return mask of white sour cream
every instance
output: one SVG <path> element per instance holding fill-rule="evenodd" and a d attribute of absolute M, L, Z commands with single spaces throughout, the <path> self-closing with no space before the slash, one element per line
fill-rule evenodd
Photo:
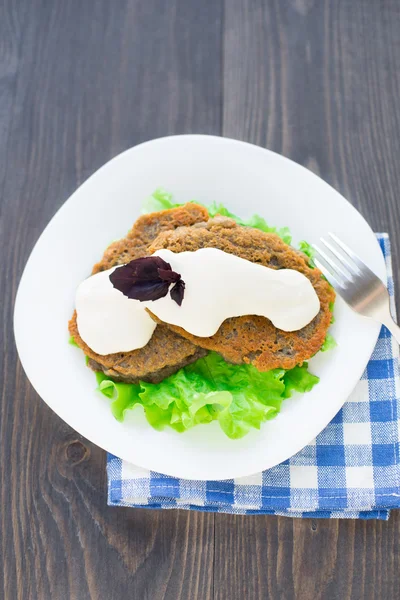
<path fill-rule="evenodd" d="M 320 311 L 320 301 L 309 279 L 297 271 L 290 269 L 275 270 L 246 260 L 218 249 L 206 248 L 191 252 L 174 253 L 169 250 L 161 250 L 154 253 L 169 263 L 174 271 L 180 274 L 186 285 L 184 299 L 180 307 L 171 299 L 169 295 L 156 301 L 143 303 L 161 320 L 181 327 L 192 334 L 201 337 L 209 337 L 215 334 L 224 320 L 228 318 L 246 315 L 255 315 L 267 317 L 279 329 L 286 331 L 299 330 L 309 323 Z"/>
<path fill-rule="evenodd" d="M 108 277 L 115 268 L 93 275 L 80 284 L 76 293 L 77 325 L 82 339 L 96 352 L 101 355 L 132 350 L 144 347 L 151 338 L 156 325 L 145 309 L 149 308 L 162 321 L 179 326 L 195 336 L 208 337 L 216 333 L 223 321 L 228 318 L 246 315 L 257 315 L 267 317 L 279 329 L 286 331 L 296 331 L 308 324 L 320 311 L 320 302 L 311 282 L 302 274 L 295 270 L 288 269 L 274 270 L 213 248 L 206 248 L 191 252 L 174 253 L 168 250 L 161 250 L 154 253 L 171 264 L 172 269 L 180 274 L 186 285 L 184 298 L 181 307 L 168 295 L 155 301 L 142 302 L 129 299 L 113 287 Z"/>
<path fill-rule="evenodd" d="M 83 281 L 78 288 L 76 294 L 77 325 L 80 336 L 92 350 L 101 355 L 123 352 L 144 347 L 149 341 L 155 328 L 156 324 L 140 302 L 128 298 L 113 287 L 109 277 L 116 267 L 96 274 Z"/>

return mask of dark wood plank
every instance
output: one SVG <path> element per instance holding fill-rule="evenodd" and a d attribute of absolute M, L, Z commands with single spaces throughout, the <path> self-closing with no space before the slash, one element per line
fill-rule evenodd
<path fill-rule="evenodd" d="M 1 543 L 0 596 L 8 600 L 161 599 L 212 598 L 213 514 L 119 509 L 106 507 L 105 454 L 73 432 L 54 415 L 36 395 L 25 378 L 17 359 L 12 330 L 12 307 L 17 284 L 25 262 L 39 234 L 59 206 L 86 177 L 115 154 L 143 140 L 172 133 L 200 131 L 219 133 L 221 109 L 220 47 L 221 33 L 221 2 L 209 0 L 200 3 L 175 0 L 166 3 L 161 0 L 110 2 L 106 0 L 59 2 L 35 0 L 27 3 L 10 0 L 0 19 L 0 44 L 7 44 L 7 54 L 0 61 L 0 161 L 1 223 L 0 262 L 1 298 L 1 430 L 0 445 Z M 24 16 L 24 27 L 16 26 Z"/>
<path fill-rule="evenodd" d="M 3 191 L 5 183 L 7 147 L 10 135 L 12 108 L 16 92 L 16 86 L 17 74 L 20 57 L 20 47 L 24 18 L 24 11 L 18 10 L 14 2 L 11 0 L 3 2 L 1 6 L 0 31 L 0 250 L 2 256 L 7 227 L 3 199 Z M 10 301 L 4 301 L 4 291 L 10 285 L 9 281 L 2 281 L 0 300 L 0 313 L 3 332 L 0 343 L 0 362 L 2 369 L 1 406 L 4 406 L 5 394 L 5 381 L 9 367 L 9 360 L 8 348 L 13 346 L 12 330 L 10 326 L 6 329 L 6 320 L 11 321 Z M 5 507 L 0 513 L 0 556 L 4 558 L 9 548 L 7 537 L 3 534 L 11 517 L 11 510 L 10 497 L 6 495 L 1 496 L 2 506 L 10 506 L 8 511 Z M 17 568 L 14 556 L 9 562 L 2 561 L 2 569 L 0 569 L 0 590 L 5 589 L 9 580 L 17 581 Z M 0 417 L 0 442 L 5 439 L 5 421 L 1 410 Z M 3 472 L 5 468 L 9 468 L 9 464 L 3 463 L 0 458 L 0 481 L 4 483 Z M 15 363 L 15 353 L 9 358 Z"/>
<path fill-rule="evenodd" d="M 25 11 L 17 8 L 13 0 L 4 0 L 1 10 L 0 29 L 0 194 L 4 185 L 6 169 L 6 150 L 10 132 L 12 105 L 14 100 L 16 89 L 16 79 L 19 61 L 21 37 L 24 19 Z"/>
<path fill-rule="evenodd" d="M 226 0 L 224 18 L 224 88 L 223 135 L 252 142 L 282 153 L 316 172 L 347 197 L 364 215 L 375 230 L 390 232 L 394 252 L 398 300 L 400 279 L 399 267 L 400 243 L 397 229 L 400 222 L 400 183 L 398 161 L 400 149 L 400 119 L 398 109 L 400 61 L 400 5 L 393 0 L 379 2 L 314 0 L 271 1 L 255 0 Z M 215 598 L 246 599 L 371 599 L 388 600 L 399 596 L 400 572 L 400 519 L 398 513 L 393 513 L 388 523 L 373 522 L 292 520 L 272 517 L 245 518 L 222 515 L 216 515 L 215 546 Z"/>
<path fill-rule="evenodd" d="M 288 600 L 293 598 L 310 599 L 360 600 L 377 598 L 387 600 L 398 597 L 399 579 L 399 513 L 394 511 L 389 522 L 330 520 L 293 520 L 289 518 L 259 517 L 250 518 L 219 514 L 216 518 L 215 576 L 215 599 L 236 598 L 256 599 L 261 598 Z"/>

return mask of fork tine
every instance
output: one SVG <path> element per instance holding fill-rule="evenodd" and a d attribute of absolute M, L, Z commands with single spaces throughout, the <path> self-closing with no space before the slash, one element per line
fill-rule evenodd
<path fill-rule="evenodd" d="M 322 249 L 315 245 L 312 246 L 320 256 L 333 272 L 335 274 L 339 275 L 345 282 L 352 279 L 351 274 L 344 270 L 340 262 L 338 263 L 333 261 Z M 324 243 L 323 237 L 320 241 Z"/>
<path fill-rule="evenodd" d="M 346 268 L 350 276 L 354 275 L 355 276 L 359 276 L 361 273 L 361 271 L 355 262 L 343 255 L 344 251 L 340 252 L 335 248 L 335 246 L 328 241 L 323 238 L 319 239 L 324 245 L 339 262 L 343 266 Z"/>
<path fill-rule="evenodd" d="M 331 238 L 337 245 L 347 256 L 351 258 L 361 272 L 367 267 L 369 271 L 369 269 L 353 251 L 333 233 L 329 231 L 329 235 Z"/>
<path fill-rule="evenodd" d="M 321 262 L 318 258 L 314 258 L 314 262 L 317 267 L 323 274 L 332 286 L 340 292 L 344 290 L 343 286 L 339 281 Z"/>

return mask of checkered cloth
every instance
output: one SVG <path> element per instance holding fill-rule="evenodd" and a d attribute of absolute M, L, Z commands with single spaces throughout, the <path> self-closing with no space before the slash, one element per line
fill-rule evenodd
<path fill-rule="evenodd" d="M 376 347 L 361 380 L 348 400 L 336 416 L 314 441 L 293 457 L 278 466 L 253 476 L 223 481 L 193 481 L 174 478 L 141 469 L 108 454 L 108 503 L 113 506 L 132 506 L 152 508 L 180 508 L 205 511 L 241 514 L 272 514 L 296 517 L 335 518 L 388 519 L 390 508 L 400 508 L 399 419 L 400 410 L 399 347 L 386 329 L 382 328 Z M 387 234 L 376 234 L 386 260 L 392 307 L 394 311 L 392 273 L 389 240 Z"/>

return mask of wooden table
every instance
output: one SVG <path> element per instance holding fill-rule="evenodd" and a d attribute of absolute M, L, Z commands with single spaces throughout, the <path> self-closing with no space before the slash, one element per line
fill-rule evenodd
<path fill-rule="evenodd" d="M 95 170 L 122 150 L 148 139 L 171 134 L 195 132 L 218 134 L 249 141 L 282 153 L 321 175 L 355 205 L 377 231 L 390 231 L 395 258 L 398 298 L 400 243 L 400 3 L 396 0 L 84 0 L 0 0 L 0 275 L 2 334 L 1 339 L 0 508 L 2 565 L 0 572 L 0 597 L 10 600 L 95 600 L 158 600 L 359 599 L 393 600 L 400 597 L 400 515 L 394 511 L 389 522 L 303 520 L 109 508 L 106 504 L 105 453 L 73 432 L 35 395 L 19 364 L 13 340 L 12 313 L 14 297 L 22 269 L 39 234 L 61 204 Z"/>

